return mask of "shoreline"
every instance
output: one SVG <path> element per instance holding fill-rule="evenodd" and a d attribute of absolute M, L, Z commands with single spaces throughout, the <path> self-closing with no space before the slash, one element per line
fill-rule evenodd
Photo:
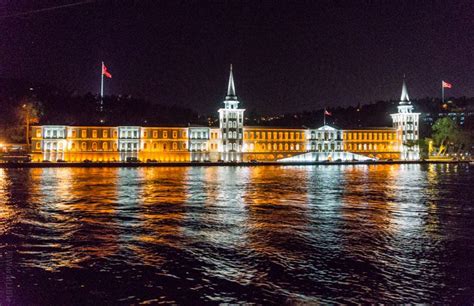
<path fill-rule="evenodd" d="M 241 163 L 233 162 L 174 162 L 168 163 L 154 162 L 150 163 L 144 162 L 94 162 L 90 163 L 78 162 L 53 162 L 49 163 L 41 162 L 17 163 L 0 163 L 0 168 L 10 169 L 11 168 L 66 168 L 70 167 L 79 168 L 115 168 L 160 167 L 207 167 L 211 166 L 240 167 L 276 166 L 306 166 L 323 165 L 327 166 L 348 165 L 376 165 L 399 164 L 468 164 L 472 161 L 466 160 L 459 161 L 449 160 L 420 160 L 418 161 L 358 161 L 354 162 L 350 161 L 342 162 L 256 162 L 239 162 Z"/>

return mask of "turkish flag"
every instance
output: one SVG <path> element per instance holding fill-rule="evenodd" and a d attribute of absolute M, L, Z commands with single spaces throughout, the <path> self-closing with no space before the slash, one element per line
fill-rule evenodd
<path fill-rule="evenodd" d="M 452 84 L 444 81 L 442 81 L 442 87 L 445 88 L 452 88 Z"/>
<path fill-rule="evenodd" d="M 112 78 L 112 75 L 108 72 L 107 68 L 103 63 L 102 65 L 102 74 L 108 78 Z"/>
<path fill-rule="evenodd" d="M 325 108 L 324 113 L 324 115 L 331 116 L 332 116 L 332 113 L 328 112 Z"/>

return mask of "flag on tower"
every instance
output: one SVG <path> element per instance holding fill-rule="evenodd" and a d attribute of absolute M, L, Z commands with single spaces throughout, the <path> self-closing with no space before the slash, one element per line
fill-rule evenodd
<path fill-rule="evenodd" d="M 332 116 L 332 113 L 331 113 L 325 109 L 324 111 L 324 115 L 331 116 Z"/>
<path fill-rule="evenodd" d="M 110 72 L 108 72 L 107 68 L 103 62 L 102 65 L 102 74 L 108 78 L 112 78 L 112 76 Z"/>
<path fill-rule="evenodd" d="M 442 84 L 443 88 L 452 88 L 452 84 L 444 81 L 442 81 Z"/>

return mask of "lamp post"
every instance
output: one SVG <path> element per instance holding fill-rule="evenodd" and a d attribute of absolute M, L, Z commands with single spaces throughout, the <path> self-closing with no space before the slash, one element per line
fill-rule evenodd
<path fill-rule="evenodd" d="M 29 124 L 30 120 L 29 116 L 30 116 L 29 110 L 27 106 L 27 104 L 23 104 L 22 107 L 26 112 L 26 119 L 25 117 L 26 123 L 26 139 L 27 149 L 29 152 L 30 148 L 29 133 Z"/>

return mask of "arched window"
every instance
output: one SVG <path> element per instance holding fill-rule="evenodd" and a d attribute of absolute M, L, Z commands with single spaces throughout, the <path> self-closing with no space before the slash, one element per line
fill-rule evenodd
<path fill-rule="evenodd" d="M 288 151 L 288 144 L 285 144 L 285 151 Z"/>
<path fill-rule="evenodd" d="M 92 150 L 95 151 L 97 150 L 97 144 L 98 143 L 94 142 L 92 144 Z"/>
<path fill-rule="evenodd" d="M 279 150 L 282 151 L 283 150 L 283 146 L 280 142 L 279 146 Z"/>
<path fill-rule="evenodd" d="M 103 142 L 102 145 L 102 149 L 105 151 L 109 150 L 108 149 L 108 143 L 107 142 Z"/>
<path fill-rule="evenodd" d="M 86 151 L 87 150 L 87 146 L 86 142 L 82 142 L 81 145 L 81 147 L 82 151 Z"/>
<path fill-rule="evenodd" d="M 113 150 L 116 151 L 117 151 L 117 143 L 114 143 L 113 146 Z"/>
<path fill-rule="evenodd" d="M 177 143 L 175 142 L 173 142 L 172 146 L 173 150 L 176 150 L 177 148 Z"/>

